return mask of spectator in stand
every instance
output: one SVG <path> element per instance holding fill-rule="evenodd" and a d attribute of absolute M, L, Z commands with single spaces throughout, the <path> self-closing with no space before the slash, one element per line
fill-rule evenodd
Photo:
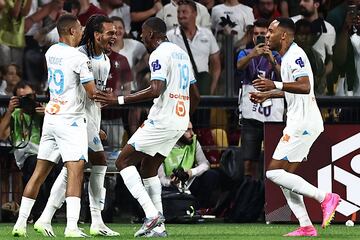
<path fill-rule="evenodd" d="M 119 17 L 123 19 L 127 35 L 128 34 L 129 34 L 131 27 L 130 6 L 126 4 L 123 0 L 92 0 L 93 4 L 99 7 L 107 13 L 109 17 L 113 17 L 114 16 Z"/>
<path fill-rule="evenodd" d="M 280 5 L 279 3 L 280 9 L 280 11 L 283 17 L 289 17 L 287 18 L 300 14 L 300 11 L 299 6 L 300 0 L 280 0 Z"/>
<path fill-rule="evenodd" d="M 222 35 L 233 35 L 234 39 L 235 47 L 237 42 L 243 38 L 246 32 L 246 27 L 253 24 L 254 20 L 253 9 L 247 6 L 242 4 L 237 0 L 225 0 L 224 4 L 217 5 L 213 7 L 211 16 L 212 28 L 216 38 L 218 42 L 222 42 Z"/>
<path fill-rule="evenodd" d="M 3 116 L 0 123 L 0 140 L 6 140 L 10 136 L 17 166 L 21 170 L 22 174 L 23 186 L 25 186 L 29 180 L 35 168 L 40 140 L 40 135 L 44 113 L 44 105 L 35 102 L 36 95 L 33 87 L 28 83 L 21 81 L 15 86 L 13 94 L 11 98 L 6 112 Z M 35 220 L 39 217 L 46 204 L 50 191 L 52 185 L 61 169 L 61 163 L 58 167 L 54 168 L 42 187 L 41 188 L 33 209 L 32 210 L 32 214 Z"/>
<path fill-rule="evenodd" d="M 160 18 L 166 23 L 167 29 L 168 31 L 172 29 L 173 28 L 178 26 L 177 12 L 178 2 L 183 1 L 187 1 L 185 0 L 173 0 L 168 4 L 166 5 L 155 15 Z M 197 10 L 196 25 L 201 27 L 210 28 L 211 26 L 210 19 L 210 15 L 208 12 L 206 7 L 199 3 L 195 2 L 196 4 Z"/>
<path fill-rule="evenodd" d="M 353 20 L 355 17 L 349 10 L 349 6 L 353 5 L 360 6 L 360 0 L 347 0 L 342 2 L 328 12 L 327 19 L 328 21 L 335 26 L 336 31 L 337 35 L 336 43 L 333 49 L 334 51 L 334 58 L 333 56 L 334 65 L 333 70 L 329 76 L 327 84 L 328 95 L 345 95 L 352 96 L 354 89 L 354 83 L 356 80 L 356 68 L 354 60 L 356 50 L 353 48 L 351 39 L 350 38 L 353 32 Z M 346 80 L 347 89 L 343 89 L 343 85 Z M 337 83 L 337 89 L 335 89 L 335 83 Z"/>
<path fill-rule="evenodd" d="M 263 18 L 271 22 L 272 21 L 278 17 L 282 16 L 278 10 L 278 7 L 275 1 L 276 0 L 257 0 L 253 10 L 255 19 Z"/>
<path fill-rule="evenodd" d="M 82 26 L 85 26 L 88 19 L 94 14 L 98 14 L 107 16 L 107 13 L 103 10 L 95 6 L 94 4 L 90 3 L 90 0 L 79 0 L 80 4 L 80 11 L 78 16 L 77 16 Z"/>
<path fill-rule="evenodd" d="M 164 190 L 177 191 L 182 190 L 188 190 L 196 197 L 199 202 L 199 207 L 204 209 L 213 207 L 211 200 L 211 196 L 213 192 L 217 187 L 219 183 L 219 174 L 217 171 L 210 169 L 210 163 L 206 158 L 199 142 L 194 134 L 191 121 L 187 130 L 184 134 L 178 141 L 168 156 L 164 161 L 159 168 L 158 173 L 159 178 Z M 178 176 L 174 175 L 173 170 L 179 169 L 182 168 L 181 174 L 185 175 L 186 180 L 185 185 L 182 184 Z"/>
<path fill-rule="evenodd" d="M 319 16 L 319 9 L 321 5 L 321 0 L 301 0 L 299 6 L 301 14 L 291 18 L 295 23 L 301 19 L 305 19 L 309 21 L 312 25 L 313 32 L 315 32 L 318 39 L 316 41 L 313 47 L 321 56 L 322 60 L 325 65 L 325 73 L 322 81 L 326 81 L 327 74 L 330 74 L 333 68 L 333 63 L 332 59 L 333 51 L 333 46 L 335 45 L 336 35 L 334 27 L 329 23 Z"/>
<path fill-rule="evenodd" d="M 212 11 L 212 8 L 216 5 L 217 5 L 219 1 L 213 0 L 197 0 L 197 2 L 198 2 L 206 7 L 210 15 L 211 15 Z"/>
<path fill-rule="evenodd" d="M 7 65 L 11 63 L 16 63 L 21 69 L 22 63 L 23 50 L 25 46 L 25 17 L 29 12 L 32 4 L 32 0 L 28 0 L 24 1 L 20 0 L 9 0 L 5 2 L 5 6 L 0 15 L 0 66 Z"/>
<path fill-rule="evenodd" d="M 4 66 L 3 77 L 3 81 L 2 86 L 5 84 L 4 87 L 2 87 L 4 90 L 5 91 L 0 92 L 0 96 L 1 95 L 13 96 L 13 92 L 16 85 L 21 80 L 22 74 L 21 70 L 19 66 L 15 64 L 10 64 L 5 67 Z"/>
<path fill-rule="evenodd" d="M 241 145 L 243 154 L 244 166 L 244 174 L 248 176 L 258 177 L 261 175 L 258 171 L 259 164 L 264 164 L 260 160 L 260 156 L 264 133 L 263 128 L 264 122 L 272 121 L 273 122 L 279 122 L 283 121 L 284 105 L 284 101 L 280 98 L 271 100 L 268 105 L 260 104 L 250 102 L 249 93 L 255 91 L 252 81 L 256 79 L 260 76 L 275 81 L 281 81 L 280 72 L 281 57 L 279 53 L 269 50 L 265 43 L 265 36 L 269 25 L 269 21 L 260 18 L 254 22 L 252 38 L 255 47 L 250 49 L 245 49 L 240 51 L 237 58 L 237 68 L 240 72 L 242 86 L 240 90 L 240 102 L 239 109 L 241 113 L 240 117 L 241 127 Z"/>
<path fill-rule="evenodd" d="M 178 11 L 178 18 L 179 26 L 167 32 L 167 38 L 172 42 L 176 44 L 186 51 L 188 52 L 181 31 L 182 29 L 190 48 L 196 66 L 192 66 L 196 75 L 197 83 L 201 95 L 214 95 L 216 92 L 221 70 L 220 57 L 220 51 L 215 38 L 211 31 L 209 29 L 196 26 L 196 22 L 197 10 L 195 2 L 191 0 L 179 2 Z M 201 72 L 209 72 L 211 77 L 201 78 L 199 76 Z"/>
<path fill-rule="evenodd" d="M 131 28 L 131 33 L 134 37 L 136 39 L 140 39 L 141 31 L 142 24 L 150 17 L 154 16 L 162 9 L 163 5 L 161 1 L 162 0 L 131 0 L 130 3 Z"/>
<path fill-rule="evenodd" d="M 355 78 L 353 93 L 354 96 L 360 96 L 360 34 L 360 18 L 358 14 L 355 18 L 351 17 L 352 21 L 352 26 L 350 29 L 350 38 L 354 51 L 354 57 L 355 67 L 356 71 Z"/>
<path fill-rule="evenodd" d="M 4 0 L 0 0 L 0 14 L 5 6 L 5 1 Z"/>
<path fill-rule="evenodd" d="M 314 78 L 314 90 L 316 95 L 323 95 L 326 88 L 326 82 L 324 77 L 325 71 L 324 63 L 322 60 L 321 55 L 312 47 L 317 40 L 316 33 L 312 31 L 312 26 L 310 22 L 304 19 L 300 19 L 300 20 L 296 22 L 295 42 L 304 50 L 309 59 L 311 67 L 313 72 Z"/>

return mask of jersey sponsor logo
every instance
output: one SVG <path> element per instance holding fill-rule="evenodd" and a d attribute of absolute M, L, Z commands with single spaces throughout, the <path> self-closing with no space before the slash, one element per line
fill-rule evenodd
<path fill-rule="evenodd" d="M 291 137 L 287 134 L 283 135 L 284 136 L 280 139 L 284 142 L 289 142 L 290 138 Z"/>
<path fill-rule="evenodd" d="M 169 93 L 169 97 L 175 99 L 185 100 L 186 101 L 190 99 L 190 97 L 185 95 L 183 95 L 176 93 Z"/>
<path fill-rule="evenodd" d="M 299 58 L 295 60 L 295 63 L 298 65 L 302 68 L 305 66 L 303 61 L 301 57 L 299 57 Z"/>
<path fill-rule="evenodd" d="M 152 71 L 154 72 L 161 69 L 161 66 L 158 59 L 154 61 L 151 63 L 151 67 L 154 69 Z"/>

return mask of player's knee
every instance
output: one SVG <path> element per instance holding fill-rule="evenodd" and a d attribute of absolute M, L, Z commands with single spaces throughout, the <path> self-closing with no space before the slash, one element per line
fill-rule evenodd
<path fill-rule="evenodd" d="M 281 178 L 281 177 L 285 172 L 285 170 L 281 169 L 277 169 L 273 170 L 267 170 L 266 173 L 266 177 L 270 180 L 276 183 L 279 178 Z"/>
<path fill-rule="evenodd" d="M 116 168 L 120 171 L 125 168 L 129 166 L 128 165 L 125 159 L 121 158 L 118 158 L 115 163 Z"/>

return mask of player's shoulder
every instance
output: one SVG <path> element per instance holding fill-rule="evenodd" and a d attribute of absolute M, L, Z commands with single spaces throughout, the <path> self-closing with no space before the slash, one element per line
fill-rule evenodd
<path fill-rule="evenodd" d="M 290 47 L 287 53 L 286 54 L 283 58 L 283 60 L 288 59 L 292 59 L 298 57 L 302 57 L 306 56 L 306 54 L 304 50 L 295 43 L 293 43 Z"/>

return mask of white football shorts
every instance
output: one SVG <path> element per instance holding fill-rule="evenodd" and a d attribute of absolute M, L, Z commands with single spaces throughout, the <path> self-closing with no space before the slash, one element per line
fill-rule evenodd
<path fill-rule="evenodd" d="M 100 129 L 98 126 L 101 124 L 98 124 L 91 119 L 90 120 L 88 115 L 87 131 L 88 141 L 88 145 L 89 151 L 97 152 L 104 151 L 104 150 L 99 134 Z"/>
<path fill-rule="evenodd" d="M 146 122 L 140 127 L 137 130 L 128 141 L 127 143 L 133 146 L 136 150 L 147 154 L 151 156 L 155 156 L 157 152 L 166 158 L 177 142 L 180 138 L 185 132 L 185 130 L 171 130 L 155 128 L 153 124 L 148 121 L 144 121 Z"/>
<path fill-rule="evenodd" d="M 320 134 L 320 131 L 303 129 L 291 130 L 286 127 L 283 131 L 283 135 L 280 140 L 277 146 L 273 155 L 273 159 L 278 160 L 285 160 L 291 162 L 301 162 L 306 159 L 311 147 Z"/>
<path fill-rule="evenodd" d="M 39 148 L 38 155 L 38 159 L 47 160 L 56 163 L 59 161 L 60 157 L 62 158 L 63 162 L 83 160 L 88 161 L 88 140 L 87 133 L 86 122 L 84 118 L 79 118 L 71 123 L 57 122 L 58 123 L 49 122 L 44 122 L 42 132 Z"/>

